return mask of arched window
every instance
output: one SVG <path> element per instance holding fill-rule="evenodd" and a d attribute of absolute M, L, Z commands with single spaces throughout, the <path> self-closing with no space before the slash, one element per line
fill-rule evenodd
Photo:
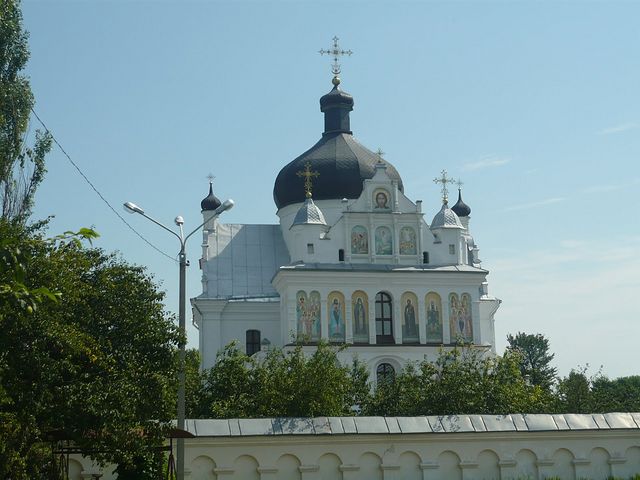
<path fill-rule="evenodd" d="M 261 350 L 261 335 L 259 330 L 246 330 L 246 355 L 250 356 Z"/>
<path fill-rule="evenodd" d="M 380 292 L 376 294 L 375 301 L 376 329 L 376 334 L 377 338 L 376 343 L 380 344 L 389 343 L 394 343 L 393 332 L 393 321 L 392 316 L 393 306 L 391 297 L 386 293 Z"/>
<path fill-rule="evenodd" d="M 387 363 L 382 363 L 377 366 L 376 372 L 376 379 L 378 384 L 385 383 L 389 383 L 395 380 L 395 370 L 391 364 Z"/>

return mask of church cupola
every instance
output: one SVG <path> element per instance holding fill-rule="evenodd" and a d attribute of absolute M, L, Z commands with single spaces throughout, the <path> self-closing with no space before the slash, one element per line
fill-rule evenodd
<path fill-rule="evenodd" d="M 221 202 L 214 194 L 212 188 L 212 178 L 210 178 L 209 185 L 209 193 L 201 202 L 201 209 L 204 213 L 204 211 L 212 211 L 216 209 L 221 206 Z"/>
<path fill-rule="evenodd" d="M 350 127 L 350 120 L 349 113 L 353 110 L 354 102 L 353 97 L 339 88 L 340 80 L 337 76 L 333 80 L 334 87 L 329 93 L 321 97 L 320 102 L 321 111 L 324 113 L 324 124 L 325 126 L 323 135 L 328 135 L 334 133 L 343 133 L 352 134 Z"/>
<path fill-rule="evenodd" d="M 314 182 L 313 198 L 317 201 L 329 200 L 356 199 L 362 194 L 364 180 L 373 178 L 376 172 L 375 165 L 382 160 L 380 155 L 366 148 L 353 137 L 350 124 L 350 113 L 353 109 L 354 103 L 353 97 L 339 88 L 341 81 L 338 76 L 340 69 L 337 59 L 339 55 L 351 55 L 351 51 L 341 50 L 337 43 L 338 38 L 334 38 L 333 48 L 320 52 L 334 56 L 333 79 L 333 90 L 320 98 L 320 108 L 324 115 L 324 130 L 321 138 L 316 144 L 281 169 L 276 179 L 273 191 L 274 200 L 278 209 L 304 202 L 306 198 L 301 190 L 292 187 L 299 179 L 297 174 L 309 161 L 313 170 L 318 172 L 319 176 Z M 400 192 L 403 192 L 403 183 L 396 169 L 386 161 L 388 178 L 396 181 Z"/>
<path fill-rule="evenodd" d="M 434 217 L 431 223 L 430 228 L 431 230 L 444 228 L 445 229 L 463 229 L 463 226 L 457 214 L 450 208 L 445 200 L 440 210 Z"/>
<path fill-rule="evenodd" d="M 463 202 L 461 195 L 461 188 L 458 188 L 458 199 L 455 205 L 451 209 L 461 218 L 465 217 L 469 217 L 470 213 L 471 213 L 471 209 L 468 205 Z"/>
<path fill-rule="evenodd" d="M 301 225 L 318 225 L 327 226 L 326 222 L 322 212 L 313 201 L 311 197 L 308 197 L 298 211 L 294 219 L 292 226 Z"/>

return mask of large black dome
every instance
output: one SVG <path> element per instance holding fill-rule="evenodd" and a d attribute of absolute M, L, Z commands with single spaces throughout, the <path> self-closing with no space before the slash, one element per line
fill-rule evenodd
<path fill-rule="evenodd" d="M 363 181 L 374 176 L 376 163 L 382 160 L 387 164 L 387 174 L 398 182 L 399 189 L 403 191 L 402 181 L 396 169 L 377 154 L 368 149 L 355 140 L 350 130 L 349 113 L 353 107 L 353 100 L 350 95 L 342 91 L 336 86 L 331 92 L 321 98 L 321 110 L 325 115 L 325 131 L 322 137 L 315 145 L 284 167 L 277 176 L 274 187 L 274 200 L 278 208 L 305 201 L 304 179 L 297 174 L 309 163 L 312 171 L 316 171 L 320 174 L 313 179 L 313 200 L 338 199 L 346 198 L 355 199 L 361 195 L 363 188 Z"/>

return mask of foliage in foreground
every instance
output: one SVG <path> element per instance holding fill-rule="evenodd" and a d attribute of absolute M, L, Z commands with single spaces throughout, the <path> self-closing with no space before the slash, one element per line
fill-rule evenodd
<path fill-rule="evenodd" d="M 146 464 L 153 455 L 147 447 L 162 443 L 168 421 L 174 417 L 176 346 L 180 337 L 163 307 L 163 296 L 143 268 L 131 265 L 98 249 L 83 247 L 77 235 L 67 235 L 50 240 L 26 229 L 15 222 L 0 220 L 0 325 L 3 333 L 0 337 L 0 478 L 43 478 L 50 459 L 48 437 L 52 431 L 82 447 L 101 452 L 93 456 L 131 468 L 132 464 Z M 82 231 L 80 237 L 91 237 L 88 231 Z"/>

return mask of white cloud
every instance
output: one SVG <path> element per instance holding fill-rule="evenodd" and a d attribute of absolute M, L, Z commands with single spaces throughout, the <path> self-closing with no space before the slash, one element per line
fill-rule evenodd
<path fill-rule="evenodd" d="M 566 199 L 562 197 L 555 197 L 553 198 L 549 198 L 544 200 L 523 204 L 515 205 L 508 207 L 503 210 L 506 212 L 510 212 L 514 211 L 525 210 L 539 207 L 553 204 L 561 202 Z"/>
<path fill-rule="evenodd" d="M 482 158 L 481 160 L 464 164 L 461 168 L 465 171 L 471 171 L 488 168 L 493 168 L 505 165 L 509 163 L 512 159 L 505 157 L 499 157 L 494 155 L 490 155 Z"/>
<path fill-rule="evenodd" d="M 624 132 L 630 130 L 640 128 L 640 123 L 633 122 L 625 123 L 605 128 L 599 131 L 598 134 L 602 135 L 606 135 Z"/>
<path fill-rule="evenodd" d="M 629 182 L 617 184 L 606 184 L 594 185 L 586 188 L 582 190 L 583 193 L 592 194 L 602 193 L 606 193 L 623 189 L 636 185 L 640 183 L 640 178 L 635 178 Z"/>

